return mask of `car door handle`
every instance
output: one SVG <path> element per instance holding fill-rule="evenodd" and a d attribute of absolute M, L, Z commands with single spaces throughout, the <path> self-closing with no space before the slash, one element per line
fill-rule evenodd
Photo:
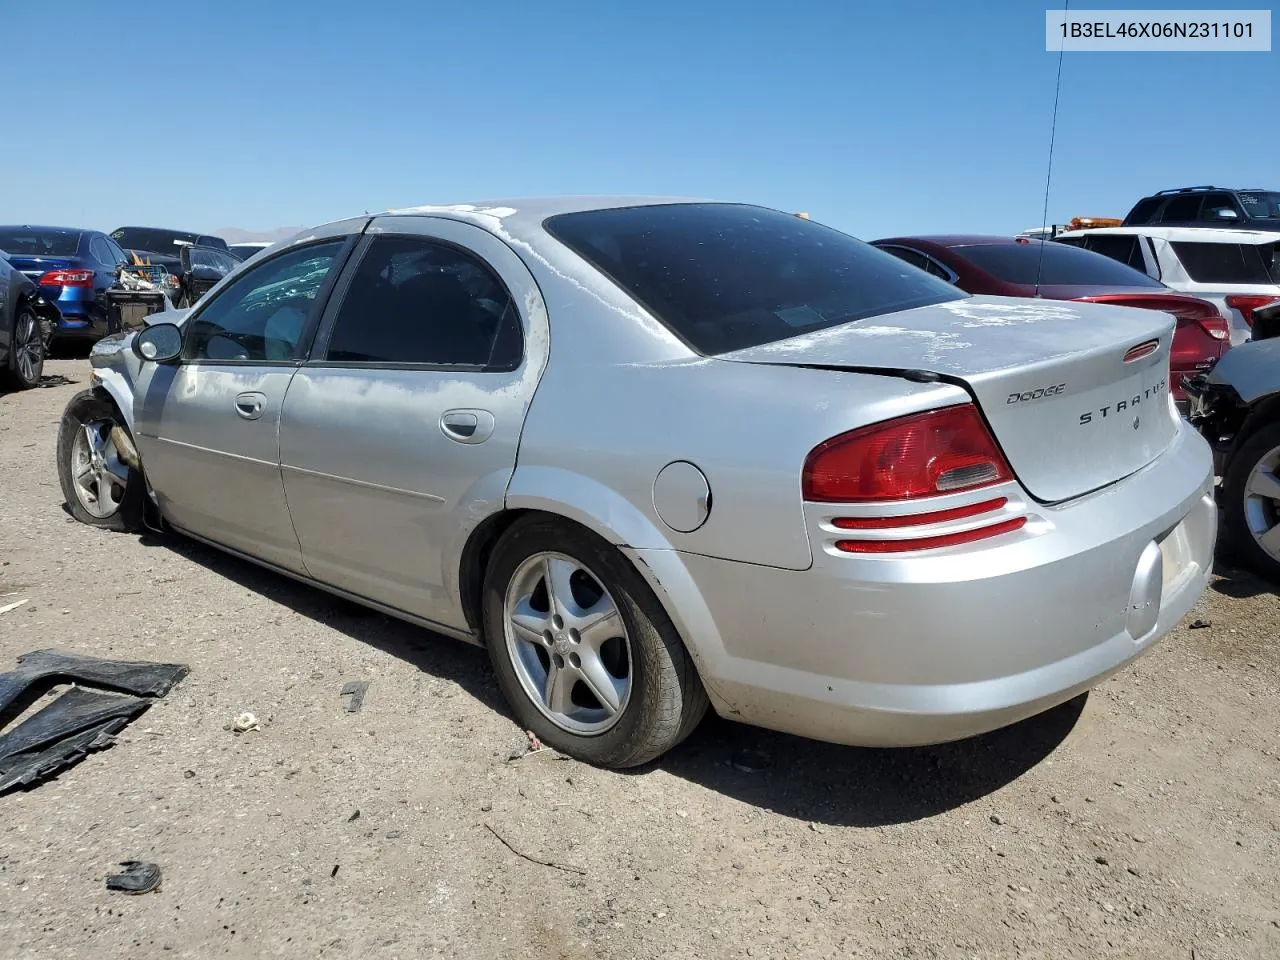
<path fill-rule="evenodd" d="M 485 442 L 493 432 L 496 420 L 489 411 L 474 409 L 447 410 L 440 418 L 440 428 L 443 434 L 450 439 L 460 443 L 475 444 Z"/>
<path fill-rule="evenodd" d="M 264 394 L 256 392 L 248 392 L 237 395 L 235 402 L 236 413 L 241 417 L 248 420 L 256 420 L 261 416 L 266 398 Z"/>

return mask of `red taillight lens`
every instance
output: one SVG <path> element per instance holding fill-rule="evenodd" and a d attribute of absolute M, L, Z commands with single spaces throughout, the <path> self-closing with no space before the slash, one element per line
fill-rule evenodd
<path fill-rule="evenodd" d="M 88 287 L 92 286 L 94 274 L 92 270 L 61 269 L 48 271 L 41 276 L 38 282 L 40 286 L 57 286 Z"/>
<path fill-rule="evenodd" d="M 875 424 L 834 437 L 815 448 L 806 458 L 802 475 L 802 493 L 806 500 L 824 502 L 898 501 L 973 489 L 1012 480 L 1012 471 L 973 404 L 963 404 Z"/>
<path fill-rule="evenodd" d="M 1225 298 L 1228 306 L 1241 312 L 1247 324 L 1252 327 L 1254 320 L 1253 315 L 1254 310 L 1275 302 L 1277 298 L 1271 295 L 1244 294 L 1230 295 Z"/>
<path fill-rule="evenodd" d="M 934 549 L 971 543 L 1023 529 L 1027 522 L 1027 517 L 1019 517 L 994 524 L 955 533 L 930 537 L 884 540 L 837 540 L 834 545 L 839 550 L 846 553 L 867 553 L 874 554 L 897 553 Z"/>

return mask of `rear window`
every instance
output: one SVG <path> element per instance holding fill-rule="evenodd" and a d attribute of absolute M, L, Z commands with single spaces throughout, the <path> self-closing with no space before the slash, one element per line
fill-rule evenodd
<path fill-rule="evenodd" d="M 1248 217 L 1256 219 L 1280 219 L 1280 192 L 1240 192 L 1237 196 Z"/>
<path fill-rule="evenodd" d="M 751 206 L 728 204 L 669 204 L 562 214 L 545 221 L 547 231 L 609 277 L 700 354 L 713 355 L 768 343 L 866 318 L 963 298 L 954 287 L 846 234 L 788 214 Z"/>
<path fill-rule="evenodd" d="M 184 244 L 196 244 L 199 235 L 192 233 L 151 228 L 120 228 L 110 234 L 111 238 L 123 248 L 176 256 L 180 253 L 180 246 Z"/>
<path fill-rule="evenodd" d="M 81 231 L 51 229 L 0 227 L 0 249 L 11 256 L 64 257 L 75 256 L 78 250 L 81 236 Z"/>
<path fill-rule="evenodd" d="M 1172 247 L 1191 279 L 1197 282 L 1221 284 L 1280 284 L 1280 266 L 1277 262 L 1280 243 L 1263 244 L 1204 243 L 1200 242 L 1173 242 Z"/>
<path fill-rule="evenodd" d="M 1030 241 L 1026 243 L 976 244 L 956 247 L 957 252 L 982 270 L 1005 282 L 1029 285 L 1036 284 L 1039 269 L 1039 283 L 1044 286 L 1065 285 L 1163 288 L 1162 284 L 1140 272 L 1097 253 L 1053 241 Z"/>

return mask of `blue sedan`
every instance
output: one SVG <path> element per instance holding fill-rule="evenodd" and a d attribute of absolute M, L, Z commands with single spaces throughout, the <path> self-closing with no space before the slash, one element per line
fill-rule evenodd
<path fill-rule="evenodd" d="M 11 264 L 37 284 L 46 299 L 55 303 L 62 317 L 53 333 L 54 341 L 95 340 L 110 332 L 106 292 L 115 282 L 117 266 L 128 259 L 124 251 L 103 232 L 74 228 L 20 225 L 16 226 L 0 226 L 0 250 L 4 250 Z"/>

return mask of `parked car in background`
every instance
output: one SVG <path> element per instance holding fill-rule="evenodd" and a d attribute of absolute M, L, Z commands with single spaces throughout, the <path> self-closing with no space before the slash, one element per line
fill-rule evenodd
<path fill-rule="evenodd" d="M 0 249 L 0 390 L 28 389 L 37 385 L 42 374 L 48 343 L 60 317 L 58 310 L 44 295 L 40 287 L 10 262 L 6 253 Z"/>
<path fill-rule="evenodd" d="M 1059 234 L 1057 241 L 1102 254 L 1144 272 L 1174 290 L 1213 302 L 1231 325 L 1231 341 L 1234 346 L 1249 340 L 1254 311 L 1280 298 L 1280 236 L 1265 231 L 1153 226 L 1109 228 Z"/>
<path fill-rule="evenodd" d="M 69 510 L 84 523 L 127 530 L 149 519 L 437 631 L 484 644 L 518 723 L 548 745 L 602 766 L 631 767 L 659 755 L 691 733 L 708 705 L 738 720 L 838 742 L 887 746 L 951 741 L 1017 721 L 1074 697 L 1148 650 L 1190 610 L 1209 582 L 1216 528 L 1211 453 L 1167 398 L 1172 317 L 1154 310 L 973 296 L 839 232 L 788 213 L 737 204 L 579 198 L 407 209 L 311 229 L 241 266 L 191 309 L 100 345 L 92 358 L 97 385 L 70 400 L 58 438 L 58 469 Z"/>
<path fill-rule="evenodd" d="M 1259 309 L 1253 341 L 1233 349 L 1211 373 L 1190 380 L 1187 387 L 1191 400 L 1190 418 L 1214 448 L 1217 472 L 1222 476 L 1221 497 L 1226 537 L 1256 571 L 1280 583 L 1280 300 L 1271 306 Z"/>
<path fill-rule="evenodd" d="M 1239 189 L 1210 186 L 1197 186 L 1160 191 L 1139 201 L 1124 218 L 1122 226 L 1228 227 L 1272 231 L 1280 231 L 1280 192 L 1257 188 Z"/>
<path fill-rule="evenodd" d="M 112 231 L 111 235 L 120 246 L 146 263 L 164 266 L 171 278 L 171 288 L 167 293 L 175 305 L 184 299 L 184 292 L 181 287 L 182 269 L 180 256 L 182 247 L 196 245 L 219 250 L 229 253 L 229 246 L 223 238 L 194 232 L 148 227 L 122 227 Z"/>
<path fill-rule="evenodd" d="M 969 293 L 1093 302 L 1165 311 L 1177 319 L 1170 356 L 1172 372 L 1169 389 L 1182 410 L 1186 407 L 1180 377 L 1210 369 L 1229 347 L 1227 323 L 1213 304 L 1193 297 L 1179 295 L 1151 277 L 1098 254 L 1041 240 L 992 236 L 929 236 L 891 238 L 874 241 L 875 245 Z"/>
<path fill-rule="evenodd" d="M 20 225 L 0 226 L 0 250 L 4 250 L 10 263 L 39 286 L 44 297 L 56 305 L 59 315 L 52 337 L 58 341 L 93 341 L 111 332 L 105 293 L 115 283 L 117 267 L 128 259 L 123 250 L 103 232 L 76 228 Z"/>
<path fill-rule="evenodd" d="M 276 241 L 247 241 L 228 245 L 230 252 L 243 262 L 262 250 L 272 245 Z"/>

